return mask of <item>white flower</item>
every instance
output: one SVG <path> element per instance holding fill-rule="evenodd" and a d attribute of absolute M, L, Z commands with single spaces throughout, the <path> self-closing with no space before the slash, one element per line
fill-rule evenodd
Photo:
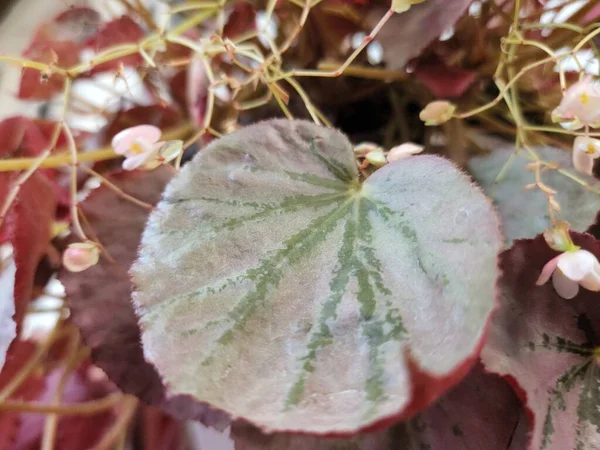
<path fill-rule="evenodd" d="M 80 243 L 73 243 L 69 245 L 67 249 L 63 254 L 63 264 L 66 269 L 72 272 L 81 272 L 97 264 L 99 257 L 99 249 L 96 244 L 89 242 L 84 242 Z"/>
<path fill-rule="evenodd" d="M 588 175 L 592 175 L 594 160 L 600 156 L 600 140 L 584 136 L 579 136 L 575 138 L 573 148 L 573 163 L 575 168 L 580 172 Z"/>
<path fill-rule="evenodd" d="M 565 120 L 573 121 L 573 125 L 568 128 L 574 129 L 586 126 L 596 127 L 600 126 L 600 87 L 593 82 L 592 78 L 588 76 L 575 83 L 565 92 L 560 104 L 552 113 L 552 118 L 554 122 L 559 122 Z"/>
<path fill-rule="evenodd" d="M 446 122 L 451 119 L 456 109 L 456 106 L 447 101 L 438 100 L 430 103 L 420 112 L 419 116 L 422 121 L 424 121 L 426 126 L 439 125 Z"/>
<path fill-rule="evenodd" d="M 387 158 L 388 162 L 392 162 L 400 160 L 419 153 L 423 151 L 423 146 L 418 145 L 410 142 L 408 142 L 392 148 L 388 153 Z"/>
<path fill-rule="evenodd" d="M 125 159 L 122 165 L 123 169 L 128 170 L 133 170 L 137 168 L 154 169 L 163 163 L 174 159 L 181 151 L 183 144 L 181 141 L 159 141 L 162 133 L 160 129 L 151 125 L 139 125 L 123 130 L 114 137 L 112 141 L 112 147 L 117 154 L 124 155 Z"/>
<path fill-rule="evenodd" d="M 577 294 L 580 286 L 588 290 L 596 292 L 600 291 L 600 264 L 595 256 L 587 250 L 575 249 L 576 250 L 567 251 L 552 259 L 544 266 L 536 284 L 539 285 L 545 284 L 552 276 L 552 281 L 554 288 L 560 297 L 567 299 L 573 299 Z"/>

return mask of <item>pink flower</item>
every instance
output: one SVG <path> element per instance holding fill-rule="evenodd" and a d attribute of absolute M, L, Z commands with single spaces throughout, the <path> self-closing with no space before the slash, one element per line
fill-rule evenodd
<path fill-rule="evenodd" d="M 557 122 L 563 120 L 574 121 L 574 125 L 568 128 L 579 128 L 582 126 L 587 126 L 596 127 L 600 126 L 600 87 L 594 84 L 593 79 L 589 76 L 572 85 L 564 94 L 562 101 L 552 114 L 553 121 Z"/>
<path fill-rule="evenodd" d="M 575 138 L 573 148 L 573 164 L 577 171 L 588 175 L 592 175 L 594 160 L 600 156 L 600 140 L 584 136 L 579 136 Z"/>
<path fill-rule="evenodd" d="M 389 163 L 400 160 L 419 153 L 423 151 L 423 146 L 418 145 L 410 142 L 408 142 L 395 147 L 394 147 L 388 152 L 387 159 Z"/>
<path fill-rule="evenodd" d="M 112 141 L 112 147 L 117 154 L 124 155 L 125 159 L 122 165 L 123 169 L 128 170 L 133 170 L 138 168 L 153 169 L 165 162 L 172 160 L 180 153 L 183 143 L 180 141 L 159 141 L 162 133 L 159 128 L 149 125 L 139 125 L 123 130 L 115 136 Z"/>
<path fill-rule="evenodd" d="M 576 250 L 567 251 L 550 260 L 544 267 L 537 281 L 537 285 L 545 284 L 551 277 L 554 288 L 560 297 L 567 299 L 573 299 L 577 294 L 580 286 L 588 290 L 596 292 L 600 291 L 600 264 L 595 256 L 587 250 L 575 249 Z"/>
<path fill-rule="evenodd" d="M 69 245 L 67 249 L 63 254 L 63 264 L 66 269 L 72 272 L 81 272 L 97 264 L 99 257 L 99 249 L 96 244 L 89 242 L 84 242 L 80 243 L 74 243 Z"/>

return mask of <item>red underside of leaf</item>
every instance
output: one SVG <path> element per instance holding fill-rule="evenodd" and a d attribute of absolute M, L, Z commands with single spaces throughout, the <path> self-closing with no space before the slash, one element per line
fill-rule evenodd
<path fill-rule="evenodd" d="M 477 79 L 477 72 L 465 70 L 458 67 L 449 67 L 442 60 L 435 62 L 428 62 L 420 63 L 415 70 L 414 74 L 431 92 L 436 98 L 450 98 L 462 96 L 467 90 Z"/>
<path fill-rule="evenodd" d="M 114 46 L 131 43 L 136 43 L 144 37 L 144 32 L 140 26 L 128 16 L 122 16 L 121 18 L 115 19 L 103 25 L 99 31 L 95 36 L 85 43 L 85 47 L 90 48 L 96 52 L 99 52 L 107 48 Z M 136 53 L 97 65 L 92 69 L 91 73 L 97 73 L 105 71 L 116 70 L 122 65 L 135 67 L 143 63 L 143 58 L 137 53 Z"/>
<path fill-rule="evenodd" d="M 28 48 L 24 51 L 23 55 L 28 58 L 37 61 L 62 67 L 69 67 L 79 63 L 79 55 L 83 43 L 91 34 L 95 33 L 100 20 L 99 15 L 95 10 L 87 7 L 72 7 L 63 12 L 50 21 L 40 26 Z M 42 81 L 39 70 L 25 68 L 22 74 L 18 97 L 25 100 L 46 100 L 62 90 L 64 81 L 63 77 L 59 75 L 52 75 L 48 81 Z"/>

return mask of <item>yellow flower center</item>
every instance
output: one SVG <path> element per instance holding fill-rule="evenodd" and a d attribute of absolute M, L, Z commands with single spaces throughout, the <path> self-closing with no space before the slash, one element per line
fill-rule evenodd
<path fill-rule="evenodd" d="M 587 105 L 589 101 L 589 97 L 587 93 L 585 92 L 580 95 L 580 100 L 583 105 Z"/>
<path fill-rule="evenodd" d="M 594 154 L 595 152 L 595 148 L 593 144 L 592 143 L 588 143 L 586 152 L 584 153 L 590 154 Z"/>
<path fill-rule="evenodd" d="M 136 142 L 133 142 L 130 147 L 130 148 L 134 153 L 139 154 L 143 153 L 144 150 L 140 144 Z"/>

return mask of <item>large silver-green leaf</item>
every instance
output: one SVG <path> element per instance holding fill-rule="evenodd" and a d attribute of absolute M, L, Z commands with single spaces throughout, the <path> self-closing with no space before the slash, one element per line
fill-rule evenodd
<path fill-rule="evenodd" d="M 485 192 L 493 199 L 501 217 L 503 230 L 508 246 L 516 239 L 532 238 L 546 230 L 550 226 L 547 197 L 539 189 L 525 190 L 525 186 L 535 181 L 534 173 L 527 170 L 525 166 L 532 161 L 520 153 L 515 155 L 500 181 L 495 183 L 496 178 L 514 152 L 514 147 L 504 145 L 494 150 L 488 155 L 471 159 L 469 163 L 469 169 L 473 176 L 482 186 Z M 569 222 L 572 230 L 583 232 L 593 225 L 600 207 L 600 195 L 587 189 L 583 186 L 565 175 L 553 170 L 543 171 L 542 178 L 544 183 L 557 191 L 556 199 L 561 207 L 561 217 Z M 535 148 L 539 156 L 549 162 L 554 162 L 564 169 L 595 187 L 600 187 L 600 183 L 592 177 L 580 174 L 573 170 L 570 153 L 551 147 Z"/>
<path fill-rule="evenodd" d="M 412 415 L 426 406 L 466 373 L 481 345 L 485 325 L 494 303 L 498 253 L 501 243 L 497 219 L 488 199 L 450 162 L 434 156 L 417 156 L 384 167 L 360 183 L 351 144 L 343 134 L 302 121 L 277 120 L 249 126 L 208 146 L 171 181 L 144 231 L 139 257 L 132 270 L 135 287 L 134 300 L 139 316 L 145 357 L 156 366 L 171 394 L 186 394 L 249 421 L 267 431 L 298 431 L 317 434 L 346 434 Z"/>

